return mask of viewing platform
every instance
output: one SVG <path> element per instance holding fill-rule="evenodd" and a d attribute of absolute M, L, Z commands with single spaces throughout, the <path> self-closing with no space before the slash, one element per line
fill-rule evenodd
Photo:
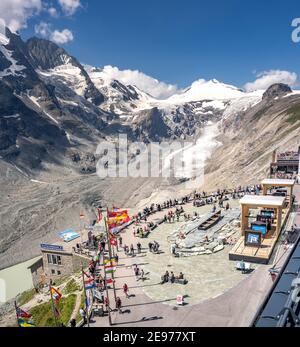
<path fill-rule="evenodd" d="M 262 182 L 263 190 L 264 195 L 245 195 L 240 201 L 242 213 L 241 218 L 241 237 L 237 242 L 229 254 L 229 260 L 235 260 L 266 264 L 269 262 L 277 242 L 285 225 L 292 207 L 292 193 L 295 182 L 292 180 L 267 179 Z M 267 195 L 269 189 L 283 188 L 287 191 L 279 190 L 271 195 Z M 251 215 L 250 210 L 254 211 Z"/>

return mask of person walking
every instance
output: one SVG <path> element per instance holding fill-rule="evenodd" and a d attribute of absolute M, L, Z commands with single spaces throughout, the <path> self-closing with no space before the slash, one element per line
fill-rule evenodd
<path fill-rule="evenodd" d="M 144 271 L 142 268 L 140 278 L 142 280 L 144 280 Z"/>
<path fill-rule="evenodd" d="M 138 277 L 139 273 L 139 269 L 135 263 L 134 272 L 136 277 Z"/>
<path fill-rule="evenodd" d="M 132 256 L 134 256 L 135 252 L 133 244 L 131 244 L 130 251 Z"/>
<path fill-rule="evenodd" d="M 140 242 L 138 242 L 137 245 L 137 253 L 140 254 L 141 252 L 142 246 Z"/>
<path fill-rule="evenodd" d="M 84 323 L 84 325 L 87 324 L 86 312 L 82 306 L 79 312 L 82 319 Z"/>
<path fill-rule="evenodd" d="M 122 247 L 122 242 L 123 240 L 121 236 L 119 238 L 119 243 L 121 249 Z"/>
<path fill-rule="evenodd" d="M 105 307 L 107 312 L 113 311 L 112 310 L 109 305 L 109 298 L 107 297 L 105 297 L 104 302 Z"/>
<path fill-rule="evenodd" d="M 120 312 L 118 313 L 123 313 L 121 309 L 122 305 L 122 302 L 119 296 L 118 298 L 117 296 L 116 301 L 116 309 Z"/>
<path fill-rule="evenodd" d="M 130 297 L 128 291 L 129 293 L 129 289 L 127 284 L 125 283 L 123 286 L 123 291 L 126 296 L 126 298 L 129 298 Z"/>

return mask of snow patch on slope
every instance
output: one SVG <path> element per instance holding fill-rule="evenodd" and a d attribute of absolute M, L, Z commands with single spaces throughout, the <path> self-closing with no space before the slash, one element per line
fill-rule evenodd
<path fill-rule="evenodd" d="M 33 96 L 29 96 L 30 99 L 38 108 L 42 109 L 39 103 L 38 104 L 38 100 L 37 98 Z M 44 110 L 41 111 L 54 122 L 57 124 L 59 124 L 59 122 L 52 116 Z"/>
<path fill-rule="evenodd" d="M 4 56 L 11 64 L 9 67 L 2 71 L 0 71 L 0 78 L 3 77 L 11 75 L 18 75 L 22 70 L 27 69 L 23 66 L 18 64 L 18 63 L 12 56 L 13 52 L 12 52 L 7 49 L 2 45 L 0 45 L 0 51 Z"/>
<path fill-rule="evenodd" d="M 176 94 L 165 100 L 166 102 L 176 104 L 198 101 L 203 100 L 228 100 L 243 97 L 246 93 L 233 86 L 222 83 L 214 79 L 214 80 L 207 81 L 203 79 L 200 79 L 192 84 L 190 88 L 186 89 L 184 93 L 180 94 Z"/>
<path fill-rule="evenodd" d="M 63 83 L 67 86 L 71 88 L 76 94 L 83 97 L 88 86 L 87 85 L 85 77 L 81 74 L 81 70 L 77 67 L 71 64 L 67 56 L 66 57 L 66 62 L 65 64 L 46 71 L 42 70 L 37 70 L 38 73 L 43 80 L 51 82 L 55 84 L 55 81 L 59 81 Z"/>

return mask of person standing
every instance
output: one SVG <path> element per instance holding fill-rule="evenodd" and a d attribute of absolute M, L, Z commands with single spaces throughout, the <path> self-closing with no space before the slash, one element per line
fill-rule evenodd
<path fill-rule="evenodd" d="M 134 272 L 136 277 L 138 277 L 139 273 L 139 269 L 135 263 Z"/>
<path fill-rule="evenodd" d="M 142 268 L 140 278 L 142 280 L 144 280 L 144 271 Z"/>
<path fill-rule="evenodd" d="M 135 253 L 133 244 L 131 244 L 130 251 L 132 256 L 134 256 L 134 252 Z"/>
<path fill-rule="evenodd" d="M 123 289 L 125 296 L 126 294 L 126 298 L 129 298 L 129 292 L 128 294 L 129 290 L 128 286 L 126 283 L 123 285 Z"/>
<path fill-rule="evenodd" d="M 119 241 L 120 249 L 122 246 L 122 241 L 123 241 L 121 236 L 119 237 Z"/>
<path fill-rule="evenodd" d="M 106 311 L 108 312 L 112 311 L 109 305 L 109 301 L 108 297 L 105 297 L 104 302 L 105 308 L 106 306 Z"/>
<path fill-rule="evenodd" d="M 140 242 L 138 242 L 137 247 L 137 253 L 140 254 L 141 253 L 141 249 L 142 247 Z"/>
<path fill-rule="evenodd" d="M 121 306 L 122 308 L 122 302 L 119 296 L 118 298 L 117 296 L 116 301 L 116 309 L 120 312 L 118 313 L 122 313 Z"/>
<path fill-rule="evenodd" d="M 82 306 L 79 312 L 82 319 L 85 325 L 87 323 L 86 312 Z"/>

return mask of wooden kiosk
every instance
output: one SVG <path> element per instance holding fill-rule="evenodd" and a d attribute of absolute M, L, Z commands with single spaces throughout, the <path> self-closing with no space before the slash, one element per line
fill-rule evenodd
<path fill-rule="evenodd" d="M 287 189 L 286 202 L 287 202 L 289 211 L 290 211 L 292 207 L 293 195 L 293 189 L 295 184 L 295 180 L 291 179 L 266 179 L 262 181 L 263 195 L 268 195 L 268 190 L 274 188 L 285 188 Z"/>
<path fill-rule="evenodd" d="M 283 226 L 290 210 L 285 208 L 286 204 L 286 198 L 282 196 L 258 195 L 245 195 L 240 201 L 242 213 L 241 216 L 241 237 L 230 252 L 229 257 L 230 260 L 243 260 L 248 262 L 252 262 L 266 264 L 268 263 L 280 234 Z M 261 211 L 270 216 L 267 216 L 268 222 L 258 222 L 254 220 L 259 216 Z M 260 212 L 256 214 L 250 215 L 250 210 L 255 210 L 256 213 L 259 208 Z"/>

